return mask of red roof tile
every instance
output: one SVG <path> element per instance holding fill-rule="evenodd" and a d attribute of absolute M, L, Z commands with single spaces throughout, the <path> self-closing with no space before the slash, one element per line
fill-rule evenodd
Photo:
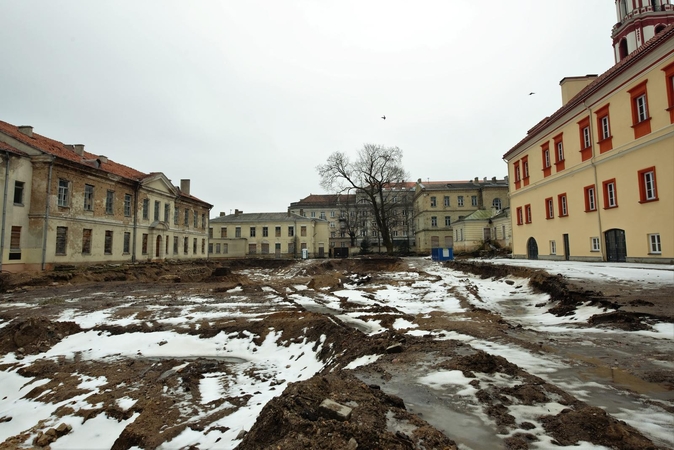
<path fill-rule="evenodd" d="M 15 126 L 2 121 L 0 121 L 0 131 L 8 135 L 22 143 L 45 153 L 70 161 L 90 166 L 86 161 L 93 161 L 100 158 L 99 156 L 85 151 L 81 157 L 71 148 L 58 141 L 45 137 L 33 132 L 31 137 L 24 134 Z M 112 174 L 137 181 L 144 177 L 144 173 L 124 165 L 120 164 L 108 159 L 107 162 L 101 162 L 99 169 Z"/>
<path fill-rule="evenodd" d="M 574 108 L 637 62 L 643 57 L 655 49 L 664 42 L 674 37 L 674 24 L 671 24 L 658 34 L 652 38 L 594 80 L 552 115 L 544 119 L 532 128 L 525 137 L 507 152 L 503 156 L 504 160 L 528 141 L 533 140 L 537 132 L 543 129 L 549 124 L 553 124 L 555 121 Z"/>
<path fill-rule="evenodd" d="M 16 154 L 17 155 L 26 155 L 26 153 L 19 150 L 6 143 L 2 142 L 0 142 L 0 151 L 5 151 Z"/>

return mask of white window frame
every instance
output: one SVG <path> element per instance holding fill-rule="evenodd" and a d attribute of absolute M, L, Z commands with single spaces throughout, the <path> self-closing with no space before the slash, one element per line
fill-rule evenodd
<path fill-rule="evenodd" d="M 549 149 L 545 149 L 544 151 L 545 167 L 545 168 L 549 168 L 551 166 L 550 155 Z"/>
<path fill-rule="evenodd" d="M 69 198 L 70 182 L 65 179 L 58 179 L 58 199 L 57 203 L 59 207 L 69 207 Z"/>
<path fill-rule="evenodd" d="M 552 240 L 550 242 L 550 254 L 552 255 L 556 255 L 556 241 Z"/>
<path fill-rule="evenodd" d="M 651 171 L 643 173 L 643 180 L 645 191 L 645 200 L 654 200 L 657 198 L 657 194 L 655 180 L 655 175 L 654 171 Z"/>
<path fill-rule="evenodd" d="M 563 142 L 561 141 L 557 143 L 557 151 L 558 161 L 560 161 L 560 162 L 564 160 L 564 153 Z"/>
<path fill-rule="evenodd" d="M 588 203 L 589 211 L 595 211 L 596 209 L 596 196 L 595 189 L 594 187 L 587 189 Z"/>
<path fill-rule="evenodd" d="M 660 234 L 658 233 L 651 233 L 653 234 L 648 234 L 649 250 L 649 254 L 660 254 L 662 253 L 661 244 Z"/>
<path fill-rule="evenodd" d="M 583 128 L 584 148 L 585 149 L 590 147 L 591 145 L 590 130 L 589 126 Z"/>
<path fill-rule="evenodd" d="M 610 128 L 609 117 L 610 116 L 606 115 L 601 118 L 602 132 L 602 139 L 608 139 L 610 136 Z"/>
<path fill-rule="evenodd" d="M 549 219 L 555 218 L 554 217 L 554 205 L 552 197 L 547 200 L 547 214 Z"/>
<path fill-rule="evenodd" d="M 638 97 L 635 100 L 637 112 L 637 116 L 638 124 L 648 119 L 648 111 L 646 98 L 646 94 L 643 94 Z"/>
<path fill-rule="evenodd" d="M 561 206 L 560 216 L 566 216 L 568 215 L 567 204 L 567 200 L 566 195 L 562 195 L 564 196 L 561 196 L 561 202 L 560 200 Z"/>
<path fill-rule="evenodd" d="M 591 251 L 594 252 L 598 252 L 601 250 L 599 237 L 591 237 Z"/>
<path fill-rule="evenodd" d="M 464 197 L 462 196 L 458 196 L 457 202 L 459 207 L 463 207 L 464 205 Z"/>
<path fill-rule="evenodd" d="M 611 182 L 612 183 L 607 183 L 606 187 L 607 193 L 607 203 L 609 208 L 615 207 L 617 206 L 616 195 L 615 187 L 615 183 Z"/>

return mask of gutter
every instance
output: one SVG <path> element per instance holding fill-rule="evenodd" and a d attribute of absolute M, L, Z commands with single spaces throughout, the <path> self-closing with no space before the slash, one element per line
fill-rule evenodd
<path fill-rule="evenodd" d="M 592 158 L 590 160 L 593 169 L 595 190 L 595 205 L 597 212 L 597 218 L 599 231 L 600 245 L 600 250 L 602 257 L 602 261 L 606 261 L 606 251 L 605 246 L 601 239 L 603 235 L 603 230 L 601 218 L 601 209 L 599 205 L 598 180 L 595 149 L 594 140 L 593 123 L 594 123 L 591 109 L 583 100 L 583 104 L 589 115 L 589 126 L 591 143 L 593 144 Z"/>
<path fill-rule="evenodd" d="M 5 179 L 3 200 L 2 215 L 1 223 L 0 240 L 0 273 L 2 270 L 2 263 L 4 256 L 4 246 L 5 234 L 6 218 L 8 183 L 9 185 L 9 171 L 10 159 L 9 152 L 5 151 L 5 155 L 7 159 L 5 173 Z"/>
<path fill-rule="evenodd" d="M 46 250 L 49 218 L 51 194 L 51 185 L 53 168 L 55 157 L 51 155 L 51 159 L 49 167 L 48 176 L 47 188 L 46 195 L 45 218 L 43 230 L 42 255 L 41 266 L 41 270 L 45 271 L 46 265 Z"/>
<path fill-rule="evenodd" d="M 136 184 L 134 199 L 134 206 L 133 225 L 132 246 L 132 250 L 131 261 L 134 265 L 137 262 L 136 255 L 137 240 L 138 212 L 138 197 L 141 185 L 139 180 Z"/>

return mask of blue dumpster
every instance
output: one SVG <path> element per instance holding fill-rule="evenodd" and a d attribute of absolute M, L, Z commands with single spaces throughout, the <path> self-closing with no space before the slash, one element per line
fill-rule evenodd
<path fill-rule="evenodd" d="M 435 261 L 442 261 L 453 260 L 453 248 L 433 248 L 431 252 L 432 260 Z"/>

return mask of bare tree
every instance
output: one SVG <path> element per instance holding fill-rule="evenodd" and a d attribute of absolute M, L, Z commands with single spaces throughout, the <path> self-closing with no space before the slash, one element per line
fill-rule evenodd
<path fill-rule="evenodd" d="M 344 152 L 336 152 L 329 156 L 326 163 L 317 167 L 318 172 L 321 179 L 321 186 L 328 191 L 339 193 L 354 192 L 359 200 L 363 199 L 371 208 L 376 226 L 388 253 L 393 253 L 393 243 L 391 237 L 391 224 L 394 219 L 393 212 L 394 207 L 393 198 L 396 193 L 396 189 L 403 185 L 407 175 L 402 166 L 402 151 L 397 147 L 387 147 L 371 144 L 366 144 L 359 152 L 356 160 L 352 162 Z"/>

